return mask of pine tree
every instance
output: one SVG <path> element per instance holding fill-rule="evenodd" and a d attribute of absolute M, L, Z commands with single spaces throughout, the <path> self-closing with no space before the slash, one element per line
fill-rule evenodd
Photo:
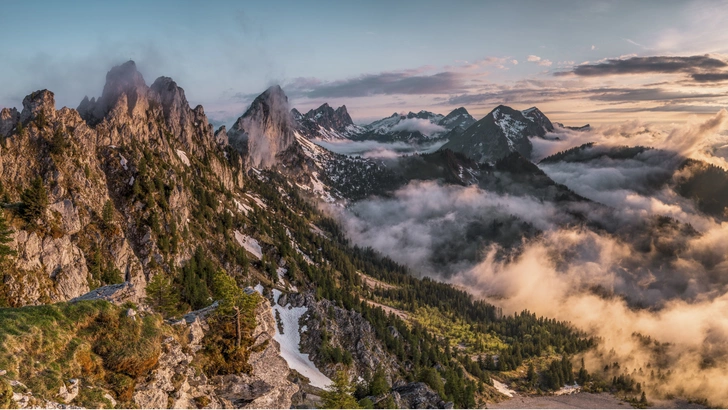
<path fill-rule="evenodd" d="M 36 177 L 31 183 L 30 187 L 23 191 L 20 198 L 23 203 L 22 210 L 22 214 L 28 223 L 34 223 L 37 219 L 43 215 L 48 205 L 48 198 L 46 190 L 40 177 Z"/>
<path fill-rule="evenodd" d="M 11 236 L 13 231 L 9 226 L 2 210 L 0 210 L 0 262 L 8 256 L 15 255 L 16 251 L 6 244 L 10 243 L 13 240 Z"/>
<path fill-rule="evenodd" d="M 389 391 L 390 389 L 389 385 L 386 379 L 386 376 L 382 368 L 378 368 L 376 372 L 375 372 L 369 385 L 369 394 L 373 396 L 378 396 L 385 393 Z"/>
<path fill-rule="evenodd" d="M 104 229 L 108 231 L 112 230 L 113 228 L 114 207 L 113 203 L 109 198 L 104 205 L 102 212 L 102 220 Z"/>
<path fill-rule="evenodd" d="M 146 288 L 146 297 L 145 302 L 155 310 L 167 316 L 174 316 L 178 311 L 179 298 L 178 293 L 174 288 L 170 279 L 163 274 L 156 274 L 150 281 Z"/>
<path fill-rule="evenodd" d="M 321 396 L 322 396 L 323 403 L 322 408 L 327 409 L 358 409 L 359 406 L 356 400 L 353 396 L 354 388 L 349 380 L 348 375 L 343 371 L 338 371 L 335 376 L 333 382 Z"/>

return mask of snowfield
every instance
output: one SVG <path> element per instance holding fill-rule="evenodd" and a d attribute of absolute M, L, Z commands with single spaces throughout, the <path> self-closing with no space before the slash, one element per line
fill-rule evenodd
<path fill-rule="evenodd" d="M 258 241 L 253 238 L 243 234 L 236 230 L 234 233 L 236 241 L 249 252 L 259 259 L 263 258 L 262 257 L 262 249 Z"/>
<path fill-rule="evenodd" d="M 281 334 L 278 326 L 276 326 L 276 333 L 274 338 L 280 345 L 281 355 L 286 361 L 290 368 L 294 369 L 309 379 L 311 385 L 321 388 L 325 388 L 333 382 L 330 379 L 318 370 L 307 354 L 300 353 L 300 335 L 299 320 L 307 311 L 307 307 L 300 307 L 292 308 L 289 303 L 286 307 L 279 306 L 277 302 L 281 294 L 281 290 L 273 289 L 274 300 L 273 311 L 275 317 L 277 312 L 280 316 L 280 322 L 284 333 Z"/>

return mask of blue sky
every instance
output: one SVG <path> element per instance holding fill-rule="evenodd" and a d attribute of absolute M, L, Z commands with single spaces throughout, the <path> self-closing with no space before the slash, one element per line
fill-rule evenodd
<path fill-rule="evenodd" d="M 229 122 L 241 114 L 254 96 L 272 84 L 281 84 L 295 106 L 303 111 L 329 101 L 331 105 L 346 104 L 355 120 L 363 122 L 402 111 L 427 109 L 444 113 L 462 104 L 478 117 L 502 102 L 520 109 L 535 104 L 556 120 L 596 123 L 638 119 L 665 121 L 692 114 L 707 115 L 726 105 L 724 81 L 688 84 L 685 74 L 706 71 L 703 65 L 666 72 L 656 71 L 558 76 L 554 73 L 577 73 L 576 66 L 654 56 L 713 56 L 721 61 L 728 52 L 728 4 L 724 2 L 666 1 L 527 1 L 497 2 L 475 1 L 370 1 L 364 2 L 332 1 L 202 2 L 198 1 L 54 2 L 4 2 L 0 22 L 0 32 L 5 40 L 0 45 L 0 106 L 20 106 L 23 97 L 35 89 L 48 88 L 56 93 L 57 106 L 76 106 L 84 96 L 100 96 L 106 72 L 112 66 L 133 58 L 149 84 L 160 75 L 172 76 L 185 89 L 191 104 L 202 104 L 216 123 Z"/>

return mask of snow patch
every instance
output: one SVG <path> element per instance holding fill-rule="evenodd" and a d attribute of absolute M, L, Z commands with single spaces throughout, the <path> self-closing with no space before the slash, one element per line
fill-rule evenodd
<path fill-rule="evenodd" d="M 237 210 L 245 215 L 252 211 L 252 208 L 240 202 L 236 199 L 234 199 L 234 202 L 236 206 Z"/>
<path fill-rule="evenodd" d="M 497 380 L 493 379 L 492 378 L 493 384 L 493 386 L 501 393 L 509 397 L 513 397 L 516 393 L 515 391 L 511 389 L 505 384 Z"/>
<path fill-rule="evenodd" d="M 255 202 L 259 207 L 263 209 L 267 209 L 267 205 L 259 198 L 258 197 L 251 194 L 246 194 L 246 196 L 247 196 Z"/>
<path fill-rule="evenodd" d="M 123 155 L 119 154 L 120 158 L 120 163 L 124 170 L 128 170 L 128 162 L 126 158 Z"/>
<path fill-rule="evenodd" d="M 300 319 L 307 311 L 307 307 L 293 307 L 289 304 L 284 307 L 278 305 L 278 300 L 282 292 L 273 288 L 273 299 L 274 303 L 272 307 L 273 313 L 275 318 L 277 312 L 280 318 L 280 323 L 283 330 L 282 335 L 278 325 L 275 329 L 276 333 L 274 338 L 280 345 L 280 349 L 281 355 L 288 364 L 290 368 L 294 369 L 309 379 L 311 385 L 324 389 L 333 382 L 320 371 L 310 359 L 308 354 L 305 354 L 300 351 Z"/>
<path fill-rule="evenodd" d="M 176 150 L 177 154 L 184 165 L 189 166 L 190 166 L 190 161 L 185 152 L 181 150 Z"/>
<path fill-rule="evenodd" d="M 236 230 L 234 233 L 236 241 L 249 252 L 255 256 L 259 259 L 262 259 L 262 249 L 258 241 L 251 237 L 243 234 Z"/>

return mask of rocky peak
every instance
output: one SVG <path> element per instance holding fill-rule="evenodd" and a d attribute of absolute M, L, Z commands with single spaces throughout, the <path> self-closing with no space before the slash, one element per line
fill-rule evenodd
<path fill-rule="evenodd" d="M 528 109 L 521 112 L 527 118 L 542 127 L 545 131 L 550 132 L 554 131 L 554 127 L 550 120 L 536 107 L 532 107 Z"/>
<path fill-rule="evenodd" d="M 20 118 L 20 114 L 16 108 L 3 108 L 0 112 L 0 137 L 5 137 L 9 136 L 12 131 L 18 123 Z"/>
<path fill-rule="evenodd" d="M 303 118 L 303 114 L 302 114 L 295 108 L 294 107 L 291 111 L 291 115 L 292 114 L 294 120 L 299 121 Z"/>
<path fill-rule="evenodd" d="M 106 74 L 106 82 L 101 97 L 97 100 L 85 98 L 77 108 L 82 118 L 92 125 L 100 122 L 113 111 L 115 116 L 126 114 L 131 117 L 135 117 L 143 115 L 149 107 L 149 88 L 146 84 L 142 75 L 137 69 L 136 64 L 131 60 L 123 64 L 114 67 Z"/>
<path fill-rule="evenodd" d="M 23 107 L 19 120 L 23 122 L 34 119 L 40 115 L 44 115 L 46 119 L 54 119 L 56 114 L 54 95 L 51 91 L 45 89 L 43 90 L 35 91 L 24 98 L 22 103 Z"/>
<path fill-rule="evenodd" d="M 276 85 L 269 88 L 255 99 L 247 110 L 233 125 L 228 133 L 230 144 L 239 150 L 248 152 L 250 165 L 254 167 L 267 168 L 274 166 L 277 162 L 276 156 L 287 149 L 294 142 L 294 121 L 288 106 L 288 99 L 280 86 Z"/>
<path fill-rule="evenodd" d="M 189 104 L 185 96 L 184 90 L 176 84 L 176 82 L 170 78 L 162 76 L 162 77 L 157 78 L 150 88 L 158 94 L 164 111 L 165 117 L 170 117 L 170 113 L 179 113 L 185 110 L 189 109 Z"/>
<path fill-rule="evenodd" d="M 345 106 L 340 107 L 335 110 L 326 102 L 315 110 L 313 109 L 304 115 L 304 119 L 311 121 L 324 128 L 342 132 L 349 126 L 354 124 Z"/>
<path fill-rule="evenodd" d="M 221 125 L 218 129 L 214 134 L 215 140 L 219 145 L 226 145 L 230 142 L 229 141 L 225 125 Z"/>
<path fill-rule="evenodd" d="M 477 121 L 468 113 L 468 111 L 463 107 L 459 107 L 451 112 L 441 120 L 440 120 L 438 124 L 450 130 L 454 130 L 457 132 L 462 132 Z"/>

